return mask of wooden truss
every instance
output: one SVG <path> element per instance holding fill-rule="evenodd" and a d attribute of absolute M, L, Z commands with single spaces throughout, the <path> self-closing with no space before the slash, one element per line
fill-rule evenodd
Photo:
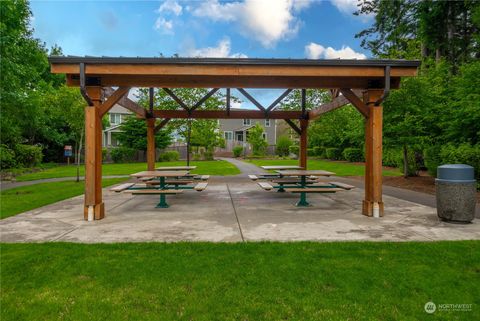
<path fill-rule="evenodd" d="M 147 125 L 147 170 L 153 170 L 155 161 L 155 133 L 174 118 L 195 119 L 284 119 L 300 137 L 299 165 L 307 168 L 307 132 L 309 122 L 328 112 L 349 104 L 353 105 L 365 119 L 365 153 L 366 157 L 365 192 L 362 213 L 371 217 L 376 210 L 383 216 L 382 186 L 382 102 L 391 90 L 399 87 L 401 77 L 414 76 L 419 65 L 418 61 L 388 60 L 304 60 L 280 59 L 129 58 L 60 57 L 49 57 L 52 73 L 66 74 L 68 86 L 78 86 L 87 103 L 85 110 L 86 135 L 85 218 L 102 219 L 105 214 L 101 187 L 102 139 L 101 118 L 117 102 L 145 120 Z M 306 88 L 328 88 L 332 98 L 330 102 L 306 111 Z M 269 106 L 263 106 L 244 88 L 284 88 L 284 92 Z M 193 106 L 189 106 L 176 96 L 172 88 L 213 88 Z M 153 87 L 162 88 L 181 108 L 174 110 L 158 110 L 153 108 Z M 299 110 L 293 111 L 276 110 L 276 106 L 294 89 L 301 89 L 302 97 Z M 129 99 L 128 92 L 133 87 L 150 87 L 150 102 L 148 111 Z M 198 108 L 220 89 L 226 88 L 225 108 L 220 110 L 202 110 Z M 235 88 L 258 109 L 256 110 L 231 110 L 231 88 Z"/>

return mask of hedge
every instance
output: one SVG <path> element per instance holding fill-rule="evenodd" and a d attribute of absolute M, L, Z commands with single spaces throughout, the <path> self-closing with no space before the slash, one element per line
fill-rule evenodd
<path fill-rule="evenodd" d="M 475 176 L 477 180 L 480 180 L 480 144 L 472 145 L 466 143 L 457 146 L 449 144 L 447 145 L 438 145 L 427 148 L 424 152 L 424 156 L 425 164 L 429 172 L 432 176 L 436 176 L 437 167 L 444 164 L 466 164 L 475 167 Z"/>
<path fill-rule="evenodd" d="M 342 155 L 342 153 L 341 149 L 337 148 L 326 148 L 326 155 L 327 159 L 334 160 L 340 160 Z"/>
<path fill-rule="evenodd" d="M 42 160 L 43 156 L 42 149 L 40 146 L 17 144 L 15 147 L 15 157 L 17 165 L 25 167 L 33 167 L 40 164 Z"/>
<path fill-rule="evenodd" d="M 363 162 L 364 160 L 364 156 L 362 150 L 358 148 L 346 148 L 343 152 L 342 154 L 344 159 L 351 162 Z"/>
<path fill-rule="evenodd" d="M 179 159 L 179 152 L 177 151 L 164 151 L 159 157 L 159 161 L 164 162 L 174 161 L 178 161 Z"/>
<path fill-rule="evenodd" d="M 313 151 L 314 155 L 320 158 L 325 158 L 326 156 L 326 151 L 325 147 L 319 146 L 315 146 L 313 149 Z"/>
<path fill-rule="evenodd" d="M 121 146 L 115 148 L 110 151 L 110 155 L 114 163 L 119 163 L 132 162 L 135 160 L 136 150 L 133 148 L 125 147 Z"/>
<path fill-rule="evenodd" d="M 289 147 L 289 153 L 291 154 L 295 154 L 293 155 L 299 156 L 299 147 L 295 145 L 293 145 Z"/>

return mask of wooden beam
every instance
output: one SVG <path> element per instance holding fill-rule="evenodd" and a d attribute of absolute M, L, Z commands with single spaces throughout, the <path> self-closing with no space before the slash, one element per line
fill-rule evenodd
<path fill-rule="evenodd" d="M 384 77 L 304 77 L 300 76 L 282 77 L 260 76 L 252 77 L 234 76 L 172 76 L 160 75 L 154 76 L 132 75 L 127 76 L 123 75 L 101 75 L 101 86 L 119 86 L 142 87 L 179 88 L 288 88 L 295 89 L 308 88 L 318 89 L 325 88 L 347 88 L 366 89 L 371 87 L 372 83 L 376 83 L 379 87 L 383 86 Z M 67 75 L 67 85 L 79 87 L 78 75 L 70 75 Z M 398 88 L 400 83 L 400 77 L 393 77 L 391 80 L 391 89 Z"/>
<path fill-rule="evenodd" d="M 267 112 L 269 112 L 275 108 L 292 90 L 293 89 L 288 89 L 283 93 L 267 108 Z"/>
<path fill-rule="evenodd" d="M 300 119 L 300 133 L 299 162 L 299 166 L 304 169 L 307 169 L 307 138 L 308 120 L 304 119 Z"/>
<path fill-rule="evenodd" d="M 125 95 L 120 98 L 120 100 L 116 103 L 127 109 L 131 111 L 141 118 L 145 118 L 146 114 L 146 110 L 141 106 L 135 102 L 130 99 L 129 99 L 127 95 Z M 113 94 L 114 90 L 110 87 L 105 87 L 104 89 L 105 95 L 109 96 L 109 95 Z"/>
<path fill-rule="evenodd" d="M 251 102 L 260 110 L 264 112 L 266 112 L 266 109 L 253 97 L 245 90 L 242 88 L 237 88 L 237 90 L 241 93 Z"/>
<path fill-rule="evenodd" d="M 384 66 L 319 66 L 285 65 L 222 65 L 211 64 L 209 65 L 201 64 L 198 65 L 190 64 L 186 66 L 174 63 L 170 64 L 113 64 L 104 63 L 100 64 L 86 64 L 85 69 L 86 75 L 94 75 L 98 76 L 107 75 L 120 75 L 129 76 L 133 75 L 152 76 L 160 75 L 179 76 L 236 76 L 255 77 L 259 76 L 286 77 L 296 76 L 309 77 L 348 77 L 352 76 L 357 77 L 384 77 Z M 79 64 L 57 63 L 51 63 L 51 72 L 55 74 L 57 73 L 70 74 L 79 74 Z M 415 76 L 417 72 L 417 67 L 413 66 L 402 67 L 400 66 L 391 67 L 391 77 Z"/>
<path fill-rule="evenodd" d="M 265 112 L 254 110 L 231 110 L 228 114 L 226 110 L 196 110 L 191 112 L 191 114 L 183 110 L 154 110 L 153 116 L 157 118 L 168 118 L 175 119 L 177 118 L 184 119 L 188 118 L 197 119 L 265 119 Z M 271 111 L 268 115 L 268 119 L 300 119 L 302 115 L 300 111 Z"/>
<path fill-rule="evenodd" d="M 175 95 L 173 91 L 168 88 L 163 88 L 163 89 L 170 97 L 174 99 L 175 103 L 176 101 L 184 110 L 188 111 L 189 109 L 189 108 L 180 98 Z"/>
<path fill-rule="evenodd" d="M 100 118 L 101 117 L 102 117 L 123 97 L 129 92 L 130 88 L 131 87 L 120 87 L 110 95 L 105 102 L 102 103 L 99 107 Z"/>
<path fill-rule="evenodd" d="M 156 125 L 154 130 L 155 132 L 156 133 L 166 125 L 170 120 L 170 118 L 167 118 L 163 119 L 157 126 Z"/>
<path fill-rule="evenodd" d="M 155 169 L 155 118 L 148 118 L 147 120 L 146 118 L 147 130 L 147 170 L 150 171 L 154 171 Z"/>
<path fill-rule="evenodd" d="M 384 92 L 380 90 L 370 90 L 364 99 L 369 109 L 369 115 L 366 121 L 365 136 L 366 164 L 365 183 L 365 198 L 363 202 L 362 211 L 364 215 L 373 216 L 376 207 L 378 207 L 379 215 L 384 216 L 384 204 L 382 198 L 382 138 L 383 116 L 383 110 L 382 106 L 374 106 L 374 102 L 378 101 L 378 100 Z"/>
<path fill-rule="evenodd" d="M 101 101 L 101 87 L 87 87 L 87 93 L 94 105 L 85 107 L 85 186 L 84 209 L 84 220 L 93 219 L 98 220 L 103 218 L 105 214 L 104 204 L 102 200 L 102 124 L 100 111 Z"/>
<path fill-rule="evenodd" d="M 290 119 L 284 118 L 286 119 L 284 119 L 291 128 L 299 135 L 301 135 L 301 129 Z"/>
<path fill-rule="evenodd" d="M 346 97 L 342 96 L 338 96 L 328 103 L 326 103 L 308 112 L 309 119 L 312 120 L 317 118 L 323 114 L 334 110 L 344 106 L 350 103 L 348 99 Z"/>
<path fill-rule="evenodd" d="M 192 105 L 191 111 L 195 110 L 196 109 L 202 105 L 206 100 L 216 93 L 219 89 L 220 88 L 215 88 L 211 90 L 203 97 L 193 106 Z"/>
<path fill-rule="evenodd" d="M 350 102 L 363 116 L 367 118 L 369 115 L 369 110 L 367 106 L 359 97 L 359 96 L 350 89 L 346 88 L 341 88 L 340 91 Z"/>

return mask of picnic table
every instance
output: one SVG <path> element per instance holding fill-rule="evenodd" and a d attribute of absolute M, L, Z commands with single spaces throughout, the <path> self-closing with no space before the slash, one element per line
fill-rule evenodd
<path fill-rule="evenodd" d="M 181 193 L 187 189 L 193 189 L 197 191 L 202 191 L 206 188 L 208 183 L 204 182 L 199 183 L 194 186 L 187 186 L 194 181 L 188 181 L 176 180 L 179 178 L 188 176 L 190 172 L 177 170 L 171 171 L 144 171 L 132 174 L 131 176 L 139 179 L 143 179 L 147 178 L 145 185 L 141 186 L 133 184 L 117 187 L 114 191 L 119 192 L 123 190 L 131 191 L 133 195 L 144 194 L 160 194 L 160 201 L 155 208 L 168 208 L 169 206 L 166 201 L 166 195 L 169 194 L 173 195 Z M 166 178 L 171 178 L 174 180 L 167 181 Z M 183 185 L 185 186 L 178 186 Z"/>
<path fill-rule="evenodd" d="M 303 169 L 302 167 L 294 165 L 271 165 L 266 166 L 261 166 L 262 169 L 269 170 L 290 170 Z"/>
<path fill-rule="evenodd" d="M 330 176 L 335 175 L 335 173 L 322 170 L 277 170 L 276 172 L 282 177 L 298 177 L 301 179 L 292 185 L 287 185 L 273 186 L 273 188 L 278 188 L 285 189 L 287 192 L 298 193 L 300 194 L 300 200 L 296 204 L 296 206 L 302 207 L 311 205 L 307 202 L 306 193 L 333 193 L 347 188 L 341 188 L 334 184 L 329 183 L 325 183 L 321 185 L 312 185 L 308 183 L 307 178 L 313 177 Z"/>

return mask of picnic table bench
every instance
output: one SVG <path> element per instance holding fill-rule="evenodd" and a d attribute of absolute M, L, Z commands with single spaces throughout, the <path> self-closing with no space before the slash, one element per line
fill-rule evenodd
<path fill-rule="evenodd" d="M 293 170 L 276 170 L 278 178 L 271 179 L 271 183 L 260 181 L 256 183 L 263 189 L 269 191 L 275 189 L 292 193 L 296 193 L 300 194 L 300 199 L 296 204 L 296 206 L 307 206 L 311 205 L 307 201 L 306 195 L 310 193 L 334 193 L 352 189 L 354 186 L 339 182 L 330 182 L 318 181 L 318 178 L 323 176 L 328 177 L 334 175 L 335 173 L 319 170 L 306 170 L 297 169 Z M 248 175 L 253 181 L 256 175 Z"/>
<path fill-rule="evenodd" d="M 122 184 L 111 189 L 111 191 L 132 193 L 134 195 L 160 195 L 160 201 L 156 207 L 159 208 L 165 208 L 169 207 L 166 201 L 166 195 L 173 195 L 182 193 L 186 190 L 191 189 L 199 192 L 205 190 L 208 185 L 207 179 L 211 176 L 207 175 L 198 175 L 194 176 L 189 174 L 188 170 L 182 170 L 183 167 L 170 167 L 171 170 L 144 171 L 132 174 L 131 176 L 137 179 L 144 184 L 127 183 Z M 189 185 L 193 183 L 195 179 L 202 181 L 194 185 Z"/>

